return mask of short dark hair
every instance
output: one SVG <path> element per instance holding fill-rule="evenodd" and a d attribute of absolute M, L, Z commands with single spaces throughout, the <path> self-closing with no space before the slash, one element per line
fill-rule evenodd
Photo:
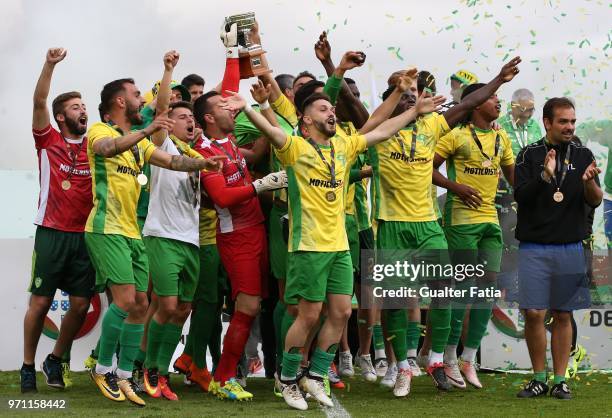
<path fill-rule="evenodd" d="M 465 97 L 477 90 L 485 86 L 487 84 L 481 83 L 475 83 L 465 87 L 463 91 L 461 96 L 461 100 L 463 101 Z M 468 125 L 470 122 L 473 114 L 473 110 L 466 114 L 465 117 L 460 122 L 461 125 Z"/>
<path fill-rule="evenodd" d="M 52 103 L 52 107 L 53 117 L 57 123 L 59 123 L 56 116 L 58 114 L 63 114 L 65 109 L 64 104 L 69 100 L 77 98 L 81 99 L 82 97 L 80 93 L 76 91 L 72 91 L 70 92 L 62 93 L 55 98 Z"/>
<path fill-rule="evenodd" d="M 206 123 L 204 117 L 205 114 L 210 113 L 212 109 L 212 105 L 209 103 L 209 99 L 212 97 L 221 95 L 217 92 L 213 90 L 204 94 L 197 99 L 196 100 L 193 105 L 193 112 L 195 121 L 198 123 L 203 130 L 206 130 Z"/>
<path fill-rule="evenodd" d="M 303 101 L 302 106 L 303 106 L 301 111 L 302 115 L 306 109 L 316 101 L 319 100 L 324 100 L 328 101 L 331 105 L 331 101 L 328 95 L 324 93 L 314 93 L 309 96 Z"/>
<path fill-rule="evenodd" d="M 314 94 L 316 89 L 325 86 L 323 82 L 316 80 L 311 80 L 306 83 L 295 93 L 294 102 L 297 109 L 302 113 L 304 108 L 303 104 L 306 99 L 313 94 Z"/>
<path fill-rule="evenodd" d="M 295 80 L 295 76 L 288 74 L 280 74 L 275 77 L 275 80 L 279 86 L 279 87 L 283 92 L 288 89 L 291 89 Z"/>
<path fill-rule="evenodd" d="M 316 80 L 316 78 L 313 74 L 308 71 L 303 71 L 296 75 L 293 81 L 292 86 L 294 86 L 296 81 L 300 78 L 307 77 L 312 78 L 310 79 Z"/>
<path fill-rule="evenodd" d="M 348 77 L 344 77 L 344 81 L 348 84 L 356 84 L 356 83 L 353 79 Z"/>
<path fill-rule="evenodd" d="M 575 109 L 573 102 L 569 98 L 565 97 L 554 97 L 547 100 L 544 105 L 543 110 L 543 116 L 542 114 L 543 119 L 548 119 L 551 123 L 554 119 L 554 115 L 555 109 L 560 108 L 570 108 Z"/>
<path fill-rule="evenodd" d="M 188 89 L 192 86 L 195 85 L 205 85 L 205 80 L 200 76 L 196 74 L 190 74 L 188 75 L 182 79 L 181 84 L 184 86 Z"/>
<path fill-rule="evenodd" d="M 385 101 L 393 92 L 396 88 L 396 86 L 392 86 L 394 85 L 390 86 L 383 92 L 382 96 L 382 100 Z"/>
<path fill-rule="evenodd" d="M 429 71 L 423 70 L 418 73 L 417 78 L 417 90 L 419 94 L 424 91 L 425 88 L 429 88 L 434 94 L 437 91 L 436 86 L 436 82 L 435 78 Z"/>
<path fill-rule="evenodd" d="M 132 78 L 122 78 L 110 82 L 105 85 L 104 86 L 100 94 L 101 101 L 101 105 L 107 112 L 110 111 L 111 106 L 112 102 L 121 91 L 122 93 L 125 89 L 124 84 L 136 84 Z"/>
<path fill-rule="evenodd" d="M 171 113 L 174 109 L 181 108 L 185 108 L 189 110 L 193 113 L 193 106 L 190 102 L 184 101 L 179 101 L 177 102 L 171 103 L 169 106 L 169 113 Z"/>
<path fill-rule="evenodd" d="M 98 109 L 101 122 L 107 122 L 107 120 L 105 120 L 105 116 L 107 113 L 107 111 L 103 103 L 101 103 L 98 105 Z"/>

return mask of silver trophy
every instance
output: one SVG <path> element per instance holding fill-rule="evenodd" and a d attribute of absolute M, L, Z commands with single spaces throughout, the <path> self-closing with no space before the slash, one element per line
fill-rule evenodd
<path fill-rule="evenodd" d="M 225 23 L 226 31 L 229 31 L 233 24 L 237 24 L 237 39 L 240 50 L 239 54 L 240 60 L 240 77 L 243 79 L 254 77 L 270 72 L 265 61 L 262 56 L 265 52 L 261 45 L 253 43 L 250 38 L 251 29 L 256 25 L 255 13 L 251 12 L 242 14 L 234 15 L 225 18 Z"/>

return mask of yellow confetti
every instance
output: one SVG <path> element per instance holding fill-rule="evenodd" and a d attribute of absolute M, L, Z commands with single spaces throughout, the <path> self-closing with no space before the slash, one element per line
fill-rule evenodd
<path fill-rule="evenodd" d="M 395 338 L 396 338 L 396 335 L 392 335 L 390 336 L 385 340 L 390 341 Z"/>

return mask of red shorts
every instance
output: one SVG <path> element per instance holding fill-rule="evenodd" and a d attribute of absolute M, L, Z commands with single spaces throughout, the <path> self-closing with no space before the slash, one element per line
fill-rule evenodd
<path fill-rule="evenodd" d="M 267 297 L 267 281 L 269 273 L 269 265 L 267 239 L 264 224 L 259 224 L 228 233 L 217 233 L 217 246 L 221 260 L 229 278 L 232 294 L 232 300 L 236 299 L 238 293 L 259 296 L 263 298 Z"/>

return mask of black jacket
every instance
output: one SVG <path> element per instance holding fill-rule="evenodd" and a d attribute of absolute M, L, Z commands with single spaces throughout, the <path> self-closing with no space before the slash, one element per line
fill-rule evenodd
<path fill-rule="evenodd" d="M 573 141 L 567 144 L 553 146 L 541 140 L 527 146 L 520 151 L 516 159 L 514 196 L 518 206 L 517 217 L 516 238 L 520 241 L 533 242 L 545 244 L 560 244 L 578 242 L 584 239 L 589 235 L 587 222 L 589 207 L 584 198 L 584 186 L 582 180 L 582 176 L 587 167 L 594 161 L 594 156 L 589 149 Z M 570 162 L 565 180 L 560 189 L 564 196 L 563 201 L 558 203 L 553 200 L 553 195 L 557 190 L 557 184 L 554 180 L 549 184 L 541 178 L 545 156 L 550 148 L 555 148 L 557 155 L 557 180 L 561 180 L 560 161 L 566 154 L 567 146 L 571 147 Z M 599 178 L 594 179 L 599 186 Z"/>

